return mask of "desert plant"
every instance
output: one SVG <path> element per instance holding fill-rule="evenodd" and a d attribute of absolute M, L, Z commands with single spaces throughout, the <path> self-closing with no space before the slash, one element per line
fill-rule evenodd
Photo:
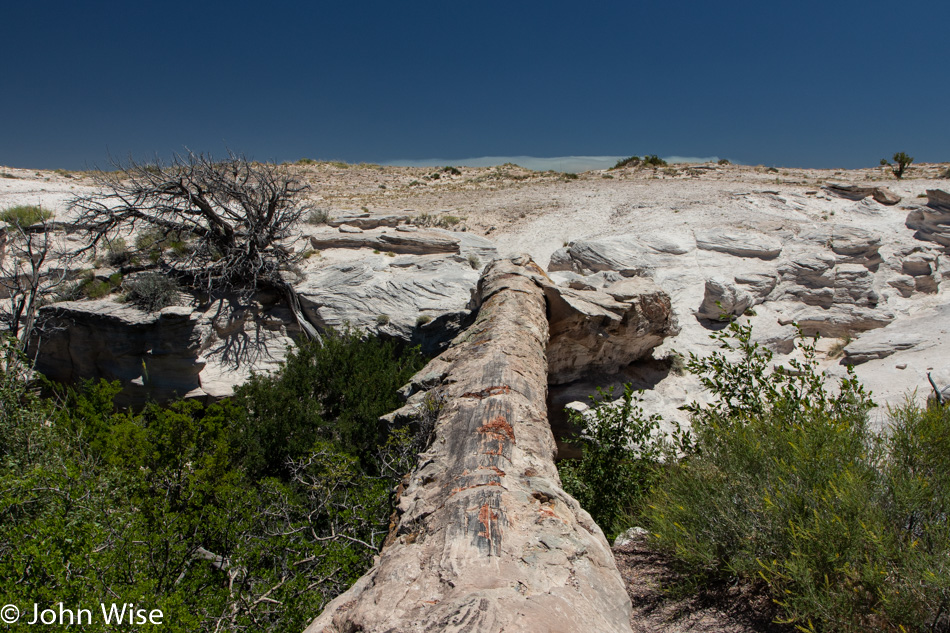
<path fill-rule="evenodd" d="M 728 159 L 724 158 L 718 160 L 717 164 L 719 165 L 726 166 L 731 164 L 731 163 Z"/>
<path fill-rule="evenodd" d="M 635 167 L 641 164 L 641 160 L 639 156 L 633 156 L 618 160 L 616 164 L 610 169 L 619 169 L 632 166 Z"/>
<path fill-rule="evenodd" d="M 461 176 L 461 171 L 455 167 L 451 166 L 447 166 L 442 169 L 442 172 L 450 175 L 457 176 Z"/>
<path fill-rule="evenodd" d="M 903 176 L 907 168 L 913 161 L 913 157 L 908 156 L 905 152 L 899 152 L 894 154 L 893 159 L 895 165 L 892 166 L 892 171 L 897 179 L 902 179 Z"/>
<path fill-rule="evenodd" d="M 467 258 L 468 263 L 473 269 L 478 270 L 481 265 L 480 259 L 474 253 L 470 253 Z"/>
<path fill-rule="evenodd" d="M 0 220 L 13 227 L 24 228 L 32 226 L 50 220 L 53 216 L 53 212 L 38 205 L 18 205 L 6 209 L 0 213 Z"/>
<path fill-rule="evenodd" d="M 307 187 L 280 166 L 252 162 L 245 157 L 231 153 L 220 162 L 205 154 L 175 155 L 171 163 L 141 164 L 131 160 L 126 165 L 116 164 L 117 171 L 93 175 L 100 192 L 74 198 L 71 206 L 78 211 L 76 226 L 86 234 L 89 249 L 115 241 L 118 235 L 142 229 L 190 237 L 195 246 L 187 256 L 169 264 L 181 278 L 191 277 L 209 287 L 254 288 L 260 285 L 284 288 L 279 269 L 295 260 L 292 251 L 283 245 L 306 209 L 297 198 Z"/>
<path fill-rule="evenodd" d="M 804 361 L 791 361 L 789 371 L 771 371 L 771 353 L 750 341 L 751 328 L 734 323 L 717 337 L 723 349 L 704 359 L 691 354 L 688 367 L 714 395 L 710 405 L 691 405 L 693 431 L 685 458 L 669 470 L 651 494 L 647 518 L 657 544 L 673 553 L 687 571 L 702 583 L 717 579 L 761 583 L 780 609 L 780 619 L 803 631 L 901 631 L 946 630 L 946 612 L 950 602 L 950 533 L 945 519 L 950 510 L 947 443 L 950 439 L 950 410 L 940 407 L 926 413 L 910 406 L 891 412 L 894 423 L 889 434 L 882 436 L 869 431 L 867 412 L 874 405 L 851 371 L 839 385 L 832 386 L 821 372 L 814 343 L 799 342 Z"/>
<path fill-rule="evenodd" d="M 391 319 L 389 315 L 385 314 L 379 314 L 376 318 L 377 325 L 382 326 L 389 324 Z"/>
<path fill-rule="evenodd" d="M 156 312 L 167 306 L 173 305 L 178 301 L 179 293 L 179 287 L 173 279 L 163 274 L 151 272 L 138 275 L 124 285 L 127 291 L 127 300 L 143 310 L 149 312 Z"/>
<path fill-rule="evenodd" d="M 661 158 L 656 155 L 647 155 L 643 158 L 642 163 L 643 165 L 649 167 L 663 167 L 668 165 L 667 161 Z"/>
<path fill-rule="evenodd" d="M 432 317 L 429 315 L 422 314 L 417 317 L 416 322 L 416 326 L 422 326 L 432 321 Z"/>
<path fill-rule="evenodd" d="M 328 210 L 323 208 L 315 208 L 310 211 L 305 220 L 308 224 L 317 225 L 325 225 L 333 219 Z"/>
<path fill-rule="evenodd" d="M 583 456 L 578 460 L 563 460 L 558 464 L 559 472 L 565 490 L 578 500 L 610 538 L 629 527 L 640 514 L 647 491 L 658 473 L 659 465 L 672 448 L 659 433 L 660 416 L 655 414 L 647 416 L 638 402 L 631 386 L 627 383 L 622 397 L 614 403 L 611 389 L 605 391 L 598 389 L 597 396 L 591 396 L 592 406 L 590 413 L 581 413 L 572 409 L 567 410 L 570 422 L 579 431 L 572 440 L 582 446 Z"/>

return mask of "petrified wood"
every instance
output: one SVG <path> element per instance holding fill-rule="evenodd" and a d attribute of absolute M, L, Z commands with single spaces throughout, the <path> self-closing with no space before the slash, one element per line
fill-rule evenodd
<path fill-rule="evenodd" d="M 414 384 L 428 387 L 430 401 L 442 401 L 431 447 L 423 453 L 400 498 L 393 529 L 376 565 L 349 590 L 335 599 L 307 629 L 307 633 L 444 631 L 451 632 L 629 632 L 630 603 L 605 537 L 587 513 L 562 490 L 554 462 L 555 444 L 546 416 L 548 322 L 543 286 L 550 283 L 537 265 L 527 257 L 492 262 L 479 283 L 480 308 L 476 322 L 419 374 Z M 423 394 L 417 393 L 409 401 L 419 402 Z"/>

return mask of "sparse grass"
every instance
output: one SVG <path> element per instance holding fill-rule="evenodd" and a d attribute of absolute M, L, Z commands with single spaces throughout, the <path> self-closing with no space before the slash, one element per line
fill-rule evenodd
<path fill-rule="evenodd" d="M 480 269 L 481 264 L 480 260 L 476 254 L 470 253 L 467 258 L 468 263 L 472 268 L 476 270 Z"/>
<path fill-rule="evenodd" d="M 328 210 L 323 208 L 314 208 L 307 216 L 305 221 L 309 224 L 316 225 L 325 225 L 333 219 Z"/>
<path fill-rule="evenodd" d="M 18 205 L 0 212 L 0 220 L 10 225 L 23 228 L 31 226 L 38 223 L 50 220 L 53 216 L 53 212 L 38 205 Z"/>
<path fill-rule="evenodd" d="M 424 314 L 420 314 L 416 320 L 416 326 L 422 326 L 432 321 L 432 317 Z"/>
<path fill-rule="evenodd" d="M 846 334 L 845 336 L 838 339 L 829 349 L 827 353 L 827 358 L 833 359 L 842 357 L 847 346 L 853 340 L 851 334 Z"/>
<path fill-rule="evenodd" d="M 465 221 L 466 217 L 446 214 L 440 216 L 435 214 L 423 213 L 414 217 L 411 221 L 412 224 L 423 227 L 434 227 L 438 228 L 449 229 Z"/>
<path fill-rule="evenodd" d="M 386 314 L 379 314 L 376 318 L 376 322 L 378 326 L 384 326 L 390 324 L 390 316 Z"/>
<path fill-rule="evenodd" d="M 105 262 L 110 266 L 116 267 L 134 263 L 135 259 L 124 238 L 118 236 L 107 244 L 106 249 Z"/>
<path fill-rule="evenodd" d="M 295 164 L 301 166 L 314 165 L 319 164 L 319 161 L 309 158 L 305 158 L 298 159 Z"/>

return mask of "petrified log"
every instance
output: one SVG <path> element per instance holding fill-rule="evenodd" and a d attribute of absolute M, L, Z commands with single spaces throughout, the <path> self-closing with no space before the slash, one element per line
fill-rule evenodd
<path fill-rule="evenodd" d="M 335 599 L 307 629 L 307 633 L 444 631 L 453 632 L 629 632 L 630 603 L 604 535 L 583 509 L 562 490 L 554 462 L 555 444 L 546 416 L 548 326 L 543 285 L 550 283 L 537 265 L 527 257 L 492 262 L 479 283 L 480 310 L 476 322 L 418 375 L 414 383 L 442 402 L 431 447 L 422 455 L 400 498 L 393 531 L 375 566 L 349 590 Z M 423 393 L 416 393 L 409 402 L 418 402 Z"/>

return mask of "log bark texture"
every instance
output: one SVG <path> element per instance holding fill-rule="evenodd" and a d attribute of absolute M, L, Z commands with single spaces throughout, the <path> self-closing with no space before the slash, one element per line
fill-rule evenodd
<path fill-rule="evenodd" d="M 630 603 L 605 536 L 579 504 L 562 490 L 554 462 L 555 444 L 546 416 L 548 319 L 543 287 L 551 284 L 542 270 L 527 257 L 492 262 L 479 283 L 480 308 L 476 322 L 413 380 L 418 392 L 408 402 L 442 401 L 431 447 L 422 455 L 400 498 L 393 529 L 376 565 L 349 590 L 332 601 L 305 633 L 398 632 L 444 631 L 449 632 L 629 632 Z"/>

